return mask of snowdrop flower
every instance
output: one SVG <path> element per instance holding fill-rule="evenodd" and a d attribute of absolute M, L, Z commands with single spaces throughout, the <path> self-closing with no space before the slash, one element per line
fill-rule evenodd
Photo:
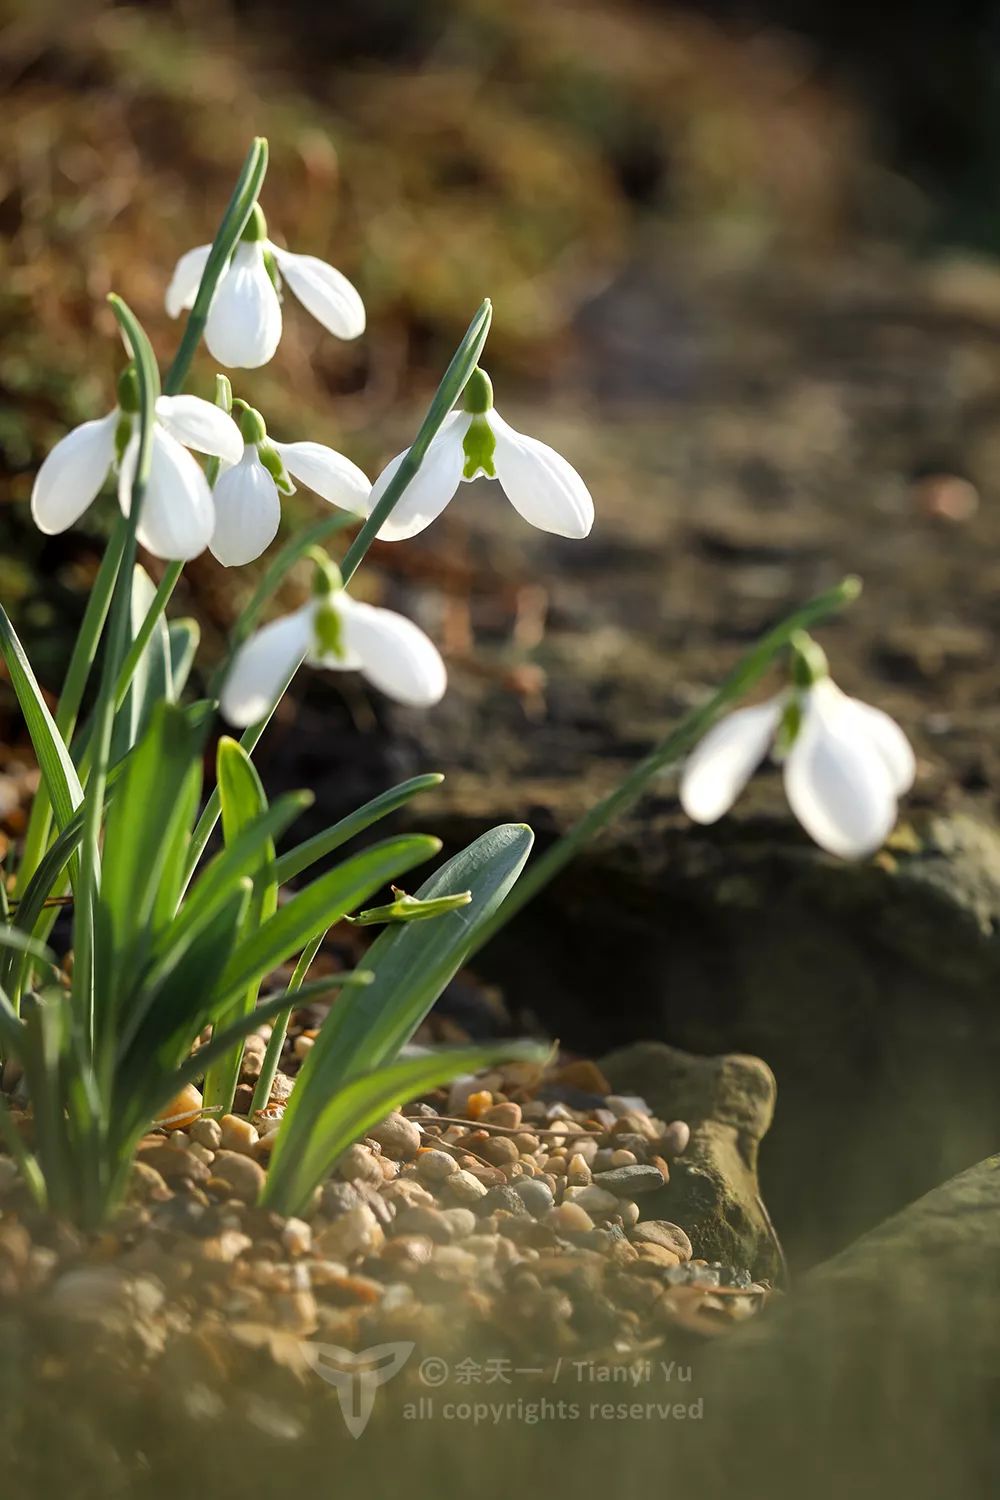
<path fill-rule="evenodd" d="M 205 550 L 214 529 L 214 506 L 206 477 L 188 448 L 232 462 L 238 461 L 243 450 L 242 436 L 232 418 L 213 404 L 188 394 L 157 398 L 150 470 L 137 532 L 139 542 L 157 557 L 184 562 Z M 118 494 L 123 513 L 128 514 L 139 446 L 138 387 L 134 369 L 129 365 L 118 382 L 118 405 L 108 416 L 82 424 L 57 443 L 41 465 L 32 490 L 31 507 L 35 523 L 44 534 L 58 534 L 76 523 L 97 497 L 113 468 L 118 467 Z"/>
<path fill-rule="evenodd" d="M 218 283 L 210 305 L 205 332 L 206 343 L 214 358 L 227 367 L 257 368 L 271 361 L 283 331 L 280 292 L 283 282 L 323 327 L 340 339 L 353 340 L 364 332 L 366 319 L 364 305 L 356 289 L 342 273 L 316 257 L 292 253 L 274 244 L 267 236 L 266 220 L 256 204 L 242 237 Z M 202 245 L 186 253 L 177 263 L 164 302 L 171 318 L 193 307 L 212 246 Z"/>
<path fill-rule="evenodd" d="M 859 858 L 872 854 L 882 845 L 897 820 L 897 799 L 914 783 L 915 755 L 901 728 L 883 711 L 846 696 L 829 677 L 824 654 L 808 636 L 794 640 L 793 686 L 763 704 L 738 710 L 714 725 L 685 764 L 679 793 L 685 812 L 697 823 L 711 824 L 728 811 L 770 748 L 783 765 L 784 785 L 791 809 L 808 834 L 826 851 L 843 858 Z"/>
<path fill-rule="evenodd" d="M 371 487 L 364 473 L 346 457 L 323 445 L 311 442 L 282 443 L 269 439 L 262 415 L 244 402 L 235 403 L 241 408 L 240 426 L 244 447 L 239 463 L 222 471 L 214 486 L 215 526 L 210 545 L 213 555 L 225 566 L 241 565 L 258 557 L 272 542 L 280 525 L 280 493 L 291 494 L 295 488 L 290 475 L 331 503 L 363 515 Z"/>
<path fill-rule="evenodd" d="M 463 409 L 450 412 L 430 445 L 421 465 L 377 535 L 383 540 L 404 540 L 418 534 L 440 515 L 454 496 L 460 483 L 481 475 L 498 480 L 511 504 L 526 521 L 542 530 L 578 540 L 588 535 L 594 520 L 594 502 L 582 479 L 563 457 L 539 440 L 514 431 L 494 409 L 491 383 L 486 373 L 477 367 L 463 392 Z M 369 504 L 370 514 L 406 457 L 408 449 L 390 462 L 374 485 Z"/>
<path fill-rule="evenodd" d="M 351 599 L 341 585 L 339 572 L 326 558 L 317 570 L 313 598 L 301 608 L 266 625 L 239 648 L 223 688 L 219 707 L 232 724 L 243 727 L 265 718 L 298 664 L 304 659 L 312 665 L 336 670 L 358 670 L 376 687 L 397 702 L 423 708 L 437 703 L 446 691 L 446 668 L 434 644 L 413 622 L 395 612 Z"/>

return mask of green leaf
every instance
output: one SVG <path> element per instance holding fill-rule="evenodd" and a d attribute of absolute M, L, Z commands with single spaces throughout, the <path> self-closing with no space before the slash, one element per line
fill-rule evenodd
<path fill-rule="evenodd" d="M 177 862 L 177 845 L 186 840 L 200 782 L 202 736 L 181 709 L 161 701 L 154 712 L 150 726 L 129 760 L 120 791 L 107 815 L 104 844 L 104 876 L 98 900 L 102 921 L 99 970 L 102 988 L 121 997 L 131 985 L 153 942 L 152 918 L 165 868 Z"/>
<path fill-rule="evenodd" d="M 313 938 L 370 897 L 385 884 L 433 856 L 440 848 L 440 841 L 420 834 L 385 841 L 359 854 L 314 881 L 285 904 L 246 941 L 232 957 L 218 986 L 226 1001 L 233 999 L 247 986 L 271 971 Z"/>
<path fill-rule="evenodd" d="M 138 741 L 149 722 L 153 706 L 161 700 L 173 701 L 172 675 L 169 638 L 163 614 L 157 614 L 150 630 L 150 637 L 138 654 L 131 672 L 130 685 L 116 714 L 112 743 L 112 760 L 120 758 Z M 142 565 L 134 566 L 130 605 L 131 633 L 134 638 L 138 635 L 153 607 L 158 592 Z"/>
<path fill-rule="evenodd" d="M 279 885 L 283 885 L 375 823 L 400 808 L 420 793 L 440 785 L 444 778 L 440 773 L 430 773 L 410 779 L 382 793 L 328 829 L 304 842 L 278 858 L 275 873 Z"/>
<path fill-rule="evenodd" d="M 169 622 L 167 626 L 173 695 L 171 701 L 178 702 L 187 683 L 195 658 L 201 635 L 200 626 L 194 618 L 183 618 Z"/>
<path fill-rule="evenodd" d="M 234 839 L 207 864 L 171 925 L 159 934 L 156 944 L 156 964 L 168 961 L 173 946 L 206 924 L 227 898 L 234 883 L 253 872 L 259 866 L 261 849 L 285 830 L 313 800 L 310 792 L 288 793 L 265 810 L 257 819 L 246 825 Z"/>
<path fill-rule="evenodd" d="M 419 900 L 434 900 L 471 891 L 471 901 L 431 922 L 394 927 L 382 933 L 367 952 L 364 966 L 375 974 L 373 985 L 344 1001 L 327 1020 L 305 1062 L 286 1115 L 286 1123 L 295 1121 L 300 1111 L 311 1117 L 317 1097 L 328 1097 L 351 1077 L 391 1059 L 411 1037 L 464 961 L 481 925 L 489 920 L 513 886 L 525 864 L 533 842 L 532 831 L 524 824 L 507 824 L 488 831 L 435 872 L 415 893 Z"/>
<path fill-rule="evenodd" d="M 0 607 L 0 646 L 39 764 L 43 780 L 60 829 L 67 826 L 83 800 L 83 792 L 68 750 L 47 707 L 26 655 L 6 612 Z"/>
<path fill-rule="evenodd" d="M 533 1043 L 512 1041 L 436 1052 L 402 1059 L 353 1079 L 326 1101 L 316 1119 L 303 1153 L 285 1123 L 280 1127 L 261 1200 L 263 1205 L 285 1215 L 299 1214 L 307 1205 L 312 1194 L 346 1148 L 390 1112 L 411 1099 L 440 1086 L 461 1075 L 511 1061 L 545 1061 L 550 1050 Z"/>
<path fill-rule="evenodd" d="M 247 827 L 252 826 L 267 810 L 266 796 L 250 757 L 237 741 L 225 735 L 219 742 L 217 754 L 217 784 L 219 788 L 224 838 L 227 845 L 231 845 Z M 273 841 L 267 838 L 259 844 L 256 867 L 253 871 L 253 892 L 237 942 L 257 929 L 277 911 L 277 885 L 274 878 L 275 851 Z M 232 1110 L 242 1062 L 243 1046 L 239 1045 L 230 1049 L 206 1074 L 204 1096 L 206 1106 L 228 1113 Z M 245 992 L 234 1005 L 220 1015 L 218 1025 L 224 1029 L 255 1009 L 261 976 L 248 985 Z"/>

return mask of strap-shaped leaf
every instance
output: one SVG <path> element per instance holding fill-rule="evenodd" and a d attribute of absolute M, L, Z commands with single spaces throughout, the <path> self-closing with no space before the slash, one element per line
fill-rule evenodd
<path fill-rule="evenodd" d="M 219 983 L 218 1004 L 228 1004 L 253 982 L 270 972 L 318 934 L 370 897 L 384 885 L 433 856 L 440 849 L 440 841 L 420 834 L 384 841 L 350 859 L 311 883 L 282 907 L 235 951 Z"/>
<path fill-rule="evenodd" d="M 437 1051 L 403 1059 L 353 1079 L 328 1100 L 318 1115 L 304 1152 L 284 1124 L 279 1131 L 262 1196 L 263 1204 L 283 1214 L 296 1214 L 304 1209 L 311 1195 L 344 1150 L 388 1113 L 418 1095 L 442 1085 L 463 1074 L 510 1061 L 544 1061 L 550 1050 L 535 1043 L 509 1041 L 502 1043 Z"/>
<path fill-rule="evenodd" d="M 512 824 L 493 828 L 444 865 L 419 888 L 418 897 L 427 900 L 470 890 L 471 902 L 434 920 L 385 930 L 367 952 L 364 966 L 376 976 L 369 987 L 345 997 L 326 1021 L 304 1063 L 281 1127 L 294 1141 L 296 1151 L 302 1153 L 325 1101 L 354 1077 L 394 1058 L 408 1042 L 475 942 L 479 927 L 490 919 L 513 886 L 530 852 L 534 836 L 526 825 Z"/>
<path fill-rule="evenodd" d="M 68 825 L 83 798 L 81 785 L 67 748 L 48 709 L 21 643 L 5 611 L 0 605 L 0 646 L 37 758 L 48 796 L 52 804 L 60 830 Z"/>
<path fill-rule="evenodd" d="M 220 794 L 224 840 L 229 845 L 267 811 L 267 799 L 259 777 L 247 752 L 232 738 L 225 736 L 220 740 L 217 752 L 217 782 Z M 238 942 L 245 934 L 252 933 L 277 911 L 277 884 L 274 878 L 275 850 L 273 840 L 267 838 L 260 843 L 253 872 L 253 890 Z M 210 1067 L 205 1076 L 204 1100 L 207 1107 L 220 1107 L 226 1114 L 232 1109 L 242 1061 L 243 1046 L 237 1043 Z M 220 1015 L 218 1025 L 222 1030 L 254 1010 L 262 976 L 258 976 L 232 1006 Z"/>
<path fill-rule="evenodd" d="M 403 782 L 372 799 L 328 829 L 312 837 L 281 856 L 276 863 L 276 878 L 280 886 L 293 879 L 319 860 L 337 849 L 378 821 L 400 808 L 420 793 L 440 785 L 444 778 L 440 773 L 428 773 Z"/>

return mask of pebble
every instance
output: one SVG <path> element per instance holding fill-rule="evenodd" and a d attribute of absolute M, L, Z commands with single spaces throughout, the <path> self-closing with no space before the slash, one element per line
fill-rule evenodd
<path fill-rule="evenodd" d="M 169 1183 L 187 1180 L 195 1182 L 207 1181 L 211 1174 L 208 1167 L 187 1150 L 177 1150 L 165 1143 L 143 1152 L 138 1160 L 157 1171 L 162 1179 Z"/>
<path fill-rule="evenodd" d="M 496 1136 L 482 1143 L 478 1148 L 478 1154 L 491 1164 L 497 1167 L 503 1167 L 518 1161 L 520 1154 L 519 1150 L 513 1138 L 502 1136 Z"/>
<path fill-rule="evenodd" d="M 281 1235 L 282 1244 L 288 1253 L 294 1256 L 301 1256 L 307 1254 L 312 1246 L 312 1227 L 302 1219 L 293 1217 L 287 1220 L 282 1230 Z"/>
<path fill-rule="evenodd" d="M 462 1210 L 440 1210 L 431 1206 L 417 1205 L 405 1209 L 398 1214 L 393 1226 L 394 1235 L 412 1235 L 425 1236 L 436 1244 L 449 1244 L 454 1236 L 455 1225 L 448 1215 Z"/>
<path fill-rule="evenodd" d="M 445 1151 L 425 1147 L 419 1153 L 416 1160 L 416 1169 L 420 1177 L 431 1183 L 441 1182 L 458 1170 L 458 1165 L 454 1157 Z"/>
<path fill-rule="evenodd" d="M 507 1101 L 494 1105 L 481 1113 L 479 1117 L 483 1123 L 514 1129 L 520 1127 L 522 1120 L 522 1113 L 520 1105 L 515 1102 Z"/>
<path fill-rule="evenodd" d="M 506 1185 L 491 1188 L 479 1204 L 479 1210 L 483 1215 L 498 1211 L 516 1215 L 525 1215 L 528 1211 L 522 1198 L 514 1187 Z"/>
<path fill-rule="evenodd" d="M 664 1179 L 657 1167 L 650 1165 L 632 1164 L 621 1166 L 596 1174 L 594 1180 L 600 1187 L 622 1198 L 628 1198 L 660 1188 L 664 1185 Z"/>
<path fill-rule="evenodd" d="M 212 1176 L 226 1184 L 234 1197 L 247 1204 L 253 1204 L 257 1202 L 266 1180 L 263 1168 L 251 1158 L 232 1151 L 221 1150 L 216 1153 L 212 1169 Z"/>
<path fill-rule="evenodd" d="M 689 1144 L 691 1133 L 690 1127 L 683 1119 L 670 1122 L 660 1142 L 661 1148 L 668 1157 L 678 1157 L 684 1154 Z"/>
<path fill-rule="evenodd" d="M 467 1096 L 465 1111 L 461 1112 L 464 1117 L 475 1120 L 493 1105 L 493 1096 L 488 1090 L 478 1089 Z"/>
<path fill-rule="evenodd" d="M 171 1191 L 162 1175 L 147 1160 L 133 1162 L 130 1181 L 131 1188 L 137 1198 L 142 1202 L 151 1202 L 164 1201 L 172 1196 Z M 9 1159 L 0 1159 L 0 1166 Z"/>
<path fill-rule="evenodd" d="M 379 1160 L 371 1149 L 360 1143 L 356 1143 L 347 1149 L 338 1160 L 335 1169 L 340 1177 L 347 1181 L 358 1180 L 374 1184 L 381 1183 L 384 1179 L 382 1168 Z"/>
<path fill-rule="evenodd" d="M 452 1080 L 449 1090 L 446 1113 L 452 1117 L 466 1118 L 469 1097 L 480 1090 L 480 1080 L 474 1075 L 461 1075 Z"/>
<path fill-rule="evenodd" d="M 314 1045 L 314 1038 L 301 1034 L 294 1039 L 293 1050 L 296 1058 L 303 1060 Z"/>
<path fill-rule="evenodd" d="M 194 1121 L 190 1126 L 188 1132 L 192 1141 L 213 1152 L 218 1149 L 222 1143 L 222 1132 L 220 1124 L 217 1120 L 209 1116 L 204 1116 Z"/>
<path fill-rule="evenodd" d="M 198 1119 L 203 1106 L 203 1098 L 201 1092 L 193 1085 L 189 1084 L 175 1095 L 157 1117 L 157 1121 L 163 1122 L 160 1127 L 168 1132 L 184 1128 Z"/>
<path fill-rule="evenodd" d="M 607 1108 L 615 1113 L 618 1118 L 640 1115 L 650 1115 L 651 1111 L 644 1098 L 640 1096 L 618 1095 L 609 1095 L 605 1102 Z"/>
<path fill-rule="evenodd" d="M 640 1260 L 648 1263 L 670 1267 L 678 1266 L 681 1259 L 675 1251 L 657 1243 L 649 1241 L 638 1242 L 634 1247 Z"/>
<path fill-rule="evenodd" d="M 373 1211 L 367 1204 L 359 1203 L 342 1214 L 320 1232 L 316 1242 L 317 1248 L 323 1256 L 346 1262 L 354 1258 L 367 1256 L 381 1248 L 385 1240 L 384 1231 Z"/>
<path fill-rule="evenodd" d="M 448 1227 L 452 1240 L 464 1239 L 473 1234 L 477 1226 L 477 1217 L 470 1209 L 463 1207 L 455 1207 L 442 1210 L 442 1216 Z"/>
<path fill-rule="evenodd" d="M 466 1206 L 477 1203 L 488 1191 L 487 1187 L 470 1172 L 463 1169 L 458 1169 L 445 1179 L 443 1186 L 444 1193 L 461 1205 Z"/>
<path fill-rule="evenodd" d="M 619 1206 L 619 1200 L 615 1195 L 596 1185 L 592 1184 L 584 1187 L 570 1187 L 565 1190 L 564 1202 L 576 1204 L 592 1215 L 596 1214 L 603 1217 L 616 1213 Z"/>
<path fill-rule="evenodd" d="M 638 1159 L 634 1151 L 626 1148 L 618 1148 L 611 1152 L 608 1170 L 638 1164 Z"/>
<path fill-rule="evenodd" d="M 594 1228 L 594 1222 L 587 1211 L 577 1203 L 572 1202 L 564 1203 L 551 1209 L 545 1216 L 543 1222 L 559 1233 L 582 1233 Z"/>
<path fill-rule="evenodd" d="M 246 1119 L 233 1114 L 226 1114 L 219 1122 L 221 1149 L 249 1155 L 259 1139 L 259 1131 Z"/>
<path fill-rule="evenodd" d="M 592 1178 L 592 1173 L 590 1167 L 582 1154 L 576 1152 L 568 1161 L 566 1175 L 568 1184 L 575 1187 L 590 1185 Z"/>
<path fill-rule="evenodd" d="M 554 1194 L 547 1184 L 539 1178 L 522 1177 L 514 1185 L 513 1189 L 530 1213 L 537 1218 L 543 1217 L 554 1205 Z"/>
<path fill-rule="evenodd" d="M 693 1252 L 689 1237 L 681 1227 L 665 1220 L 643 1220 L 630 1230 L 629 1239 L 637 1246 L 646 1243 L 657 1244 L 674 1252 L 681 1261 L 690 1261 Z"/>
<path fill-rule="evenodd" d="M 422 1133 L 420 1127 L 412 1120 L 398 1112 L 394 1112 L 367 1133 L 370 1138 L 377 1142 L 386 1156 L 397 1161 L 408 1160 L 416 1155 L 422 1145 Z"/>

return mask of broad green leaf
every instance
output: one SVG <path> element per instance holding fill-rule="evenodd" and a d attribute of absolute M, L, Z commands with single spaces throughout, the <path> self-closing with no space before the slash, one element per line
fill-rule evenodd
<path fill-rule="evenodd" d="M 467 955 L 481 924 L 488 921 L 512 888 L 530 852 L 534 836 L 524 824 L 510 824 L 491 829 L 434 873 L 417 891 L 418 898 L 431 900 L 471 890 L 471 902 L 432 921 L 385 930 L 366 953 L 364 966 L 376 975 L 365 991 L 345 996 L 325 1022 L 301 1069 L 282 1127 L 302 1153 L 325 1101 L 354 1077 L 392 1059 L 411 1037 Z"/>
<path fill-rule="evenodd" d="M 384 841 L 350 859 L 312 882 L 283 906 L 234 953 L 219 984 L 221 1003 L 228 1003 L 248 985 L 270 972 L 319 933 L 369 898 L 384 885 L 433 856 L 440 849 L 440 841 L 420 834 Z"/>
<path fill-rule="evenodd" d="M 256 819 L 244 827 L 236 838 L 214 857 L 204 869 L 171 925 L 159 934 L 156 944 L 156 964 L 167 961 L 174 944 L 207 923 L 227 898 L 234 883 L 255 870 L 259 866 L 261 849 L 285 830 L 313 800 L 309 792 L 286 793 Z"/>
<path fill-rule="evenodd" d="M 165 621 L 161 613 L 153 624 L 151 636 L 139 655 L 132 673 L 131 684 L 121 706 L 116 712 L 112 746 L 112 761 L 120 758 L 139 740 L 149 722 L 153 706 L 159 701 L 174 701 L 169 638 Z M 153 606 L 157 590 L 143 567 L 137 563 L 134 568 L 130 604 L 131 636 L 137 636 Z"/>
<path fill-rule="evenodd" d="M 258 775 L 248 754 L 235 740 L 225 736 L 220 740 L 217 753 L 217 783 L 220 795 L 224 841 L 229 846 L 267 811 L 267 800 Z M 277 885 L 274 879 L 274 842 L 267 838 L 259 845 L 256 869 L 252 870 L 253 892 L 237 942 L 256 930 L 277 911 Z M 225 1114 L 232 1110 L 242 1062 L 243 1046 L 237 1045 L 211 1067 L 205 1076 L 204 1099 L 207 1107 L 220 1107 Z M 236 1002 L 219 1016 L 218 1026 L 223 1030 L 254 1010 L 262 976 L 258 976 Z"/>
<path fill-rule="evenodd" d="M 545 1061 L 550 1050 L 535 1043 L 509 1042 L 437 1051 L 403 1059 L 364 1074 L 347 1083 L 326 1101 L 317 1118 L 303 1153 L 284 1123 L 278 1133 L 261 1202 L 266 1206 L 288 1216 L 304 1210 L 312 1194 L 345 1149 L 390 1112 L 415 1097 L 466 1073 L 513 1061 Z"/>
<path fill-rule="evenodd" d="M 38 761 L 44 783 L 61 830 L 67 826 L 84 798 L 81 785 L 67 748 L 47 707 L 26 655 L 6 613 L 0 605 L 0 646 Z"/>
<path fill-rule="evenodd" d="M 149 727 L 129 761 L 120 791 L 107 815 L 104 845 L 104 874 L 98 902 L 104 927 L 100 949 L 99 980 L 108 992 L 124 996 L 152 944 L 151 920 L 165 869 L 176 861 L 176 844 L 186 839 L 194 809 L 192 791 L 200 783 L 202 736 L 179 708 L 162 702 L 156 707 Z"/>
<path fill-rule="evenodd" d="M 375 823 L 400 808 L 418 794 L 440 785 L 444 778 L 440 773 L 431 773 L 410 779 L 379 795 L 325 831 L 316 835 L 279 857 L 276 866 L 276 878 L 279 885 L 283 885 Z"/>

